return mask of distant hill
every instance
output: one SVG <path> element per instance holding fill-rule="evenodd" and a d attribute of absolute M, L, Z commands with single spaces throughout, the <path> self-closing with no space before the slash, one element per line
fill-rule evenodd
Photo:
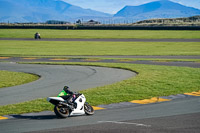
<path fill-rule="evenodd" d="M 200 15 L 198 16 L 187 17 L 179 18 L 173 18 L 157 19 L 152 19 L 139 21 L 132 24 L 130 25 L 137 26 L 200 26 Z"/>
<path fill-rule="evenodd" d="M 106 17 L 111 17 L 112 15 L 92 10 L 88 9 L 84 9 L 80 7 L 69 4 L 60 0 L 0 0 L 0 22 L 44 22 L 48 20 L 61 20 L 70 21 L 75 20 L 78 18 L 84 19 L 84 18 L 88 19 Z"/>
<path fill-rule="evenodd" d="M 150 23 L 192 23 L 196 22 L 200 23 L 200 15 L 198 16 L 187 17 L 181 18 L 171 18 L 159 19 L 155 19 L 143 20 L 135 23 L 135 24 Z"/>
<path fill-rule="evenodd" d="M 158 1 L 152 2 L 138 6 L 126 6 L 114 15 L 114 17 L 132 18 L 136 20 L 141 20 L 157 18 L 172 18 L 183 17 L 187 17 L 191 16 L 200 15 L 200 10 L 195 8 L 189 7 L 176 3 L 172 2 L 168 0 L 162 0 Z"/>

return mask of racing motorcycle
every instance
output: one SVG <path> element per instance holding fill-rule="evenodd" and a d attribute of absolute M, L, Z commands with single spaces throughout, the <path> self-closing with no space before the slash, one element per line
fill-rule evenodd
<path fill-rule="evenodd" d="M 37 33 L 35 33 L 34 38 L 37 39 L 41 39 L 40 35 L 37 31 Z"/>
<path fill-rule="evenodd" d="M 70 116 L 84 115 L 84 114 L 88 115 L 92 115 L 94 114 L 94 110 L 93 107 L 86 102 L 86 99 L 84 95 L 79 93 L 74 93 L 75 97 L 74 101 L 72 105 L 68 104 L 66 100 L 61 97 L 67 95 L 65 91 L 63 91 L 65 90 L 61 91 L 57 97 L 48 97 L 47 100 L 48 101 L 52 104 L 56 106 L 54 106 L 54 111 L 57 117 L 60 118 L 66 118 Z"/>

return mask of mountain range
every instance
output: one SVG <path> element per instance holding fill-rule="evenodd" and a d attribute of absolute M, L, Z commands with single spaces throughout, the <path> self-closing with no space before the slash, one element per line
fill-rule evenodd
<path fill-rule="evenodd" d="M 86 18 L 91 19 L 97 17 L 111 17 L 112 15 L 92 10 L 88 9 L 84 9 L 80 7 L 69 4 L 60 0 L 0 0 L 0 22 L 44 22 L 48 20 L 65 20 L 69 21 L 76 18 Z"/>
<path fill-rule="evenodd" d="M 155 18 L 168 18 L 187 17 L 191 16 L 200 15 L 200 10 L 195 8 L 189 7 L 176 3 L 172 2 L 168 0 L 161 0 L 137 6 L 126 6 L 114 15 L 88 9 L 84 9 L 80 7 L 70 4 L 60 0 L 0 0 L 0 22 L 44 22 L 48 20 L 59 20 L 73 22 L 78 19 L 87 20 L 93 19 L 101 22 L 111 20 L 116 22 L 116 23 L 121 21 L 132 20 L 132 22 L 148 19 Z"/>
<path fill-rule="evenodd" d="M 187 7 L 183 5 L 169 1 L 170 0 L 159 0 L 161 1 L 157 1 L 145 4 L 138 6 L 126 6 L 114 15 L 114 17 L 118 17 L 135 18 L 143 19 L 160 18 L 172 18 L 183 17 L 187 17 L 191 16 L 200 15 L 200 10 L 191 7 Z"/>

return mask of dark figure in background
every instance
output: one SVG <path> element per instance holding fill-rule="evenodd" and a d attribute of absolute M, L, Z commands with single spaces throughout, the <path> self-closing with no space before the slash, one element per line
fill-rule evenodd
<path fill-rule="evenodd" d="M 35 33 L 35 39 L 41 39 L 40 35 L 37 31 L 37 33 Z"/>

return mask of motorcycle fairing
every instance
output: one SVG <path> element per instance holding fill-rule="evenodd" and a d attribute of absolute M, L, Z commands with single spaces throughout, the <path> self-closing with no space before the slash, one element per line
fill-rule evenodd
<path fill-rule="evenodd" d="M 57 97 L 65 96 L 68 95 L 63 89 L 58 95 Z"/>
<path fill-rule="evenodd" d="M 75 101 L 74 103 L 78 104 L 77 105 L 77 107 L 72 111 L 70 115 L 81 115 L 85 114 L 84 108 L 84 104 L 86 100 L 85 96 L 84 95 L 80 95 Z M 83 100 L 80 100 L 81 99 Z"/>
<path fill-rule="evenodd" d="M 64 102 L 64 99 L 60 97 L 48 97 L 47 100 L 48 101 L 53 104 L 56 105 L 60 102 Z"/>

